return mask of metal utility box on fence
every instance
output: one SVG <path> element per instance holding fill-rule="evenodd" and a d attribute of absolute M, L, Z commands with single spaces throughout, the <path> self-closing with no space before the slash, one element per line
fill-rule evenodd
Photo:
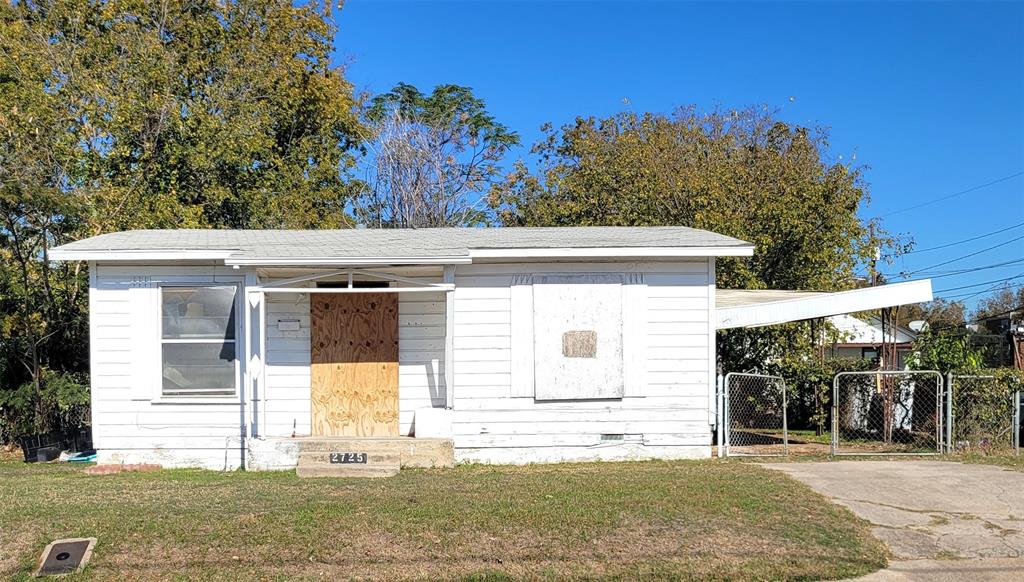
<path fill-rule="evenodd" d="M 980 451 L 986 453 L 1004 451 L 1019 453 L 1020 437 L 1020 391 L 1010 391 L 999 385 L 995 375 L 960 375 L 949 373 L 946 378 L 950 398 L 952 422 L 947 426 L 947 452 L 963 452 Z"/>
<path fill-rule="evenodd" d="M 720 426 L 723 433 L 724 446 L 720 447 L 724 456 L 780 456 L 788 453 L 788 434 L 786 413 L 787 401 L 785 381 L 782 377 L 748 373 L 730 373 L 725 376 L 722 402 L 724 411 L 720 418 Z"/>
<path fill-rule="evenodd" d="M 832 455 L 933 455 L 942 453 L 947 432 L 948 416 L 942 375 L 936 371 L 869 371 L 865 372 L 843 372 L 836 375 L 833 385 Z"/>

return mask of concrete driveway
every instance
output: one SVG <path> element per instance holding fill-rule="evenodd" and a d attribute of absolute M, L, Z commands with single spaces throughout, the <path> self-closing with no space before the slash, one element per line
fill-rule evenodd
<path fill-rule="evenodd" d="M 850 460 L 814 463 L 779 463 L 766 466 L 786 473 L 839 503 L 874 525 L 873 534 L 888 544 L 896 560 L 888 570 L 869 576 L 869 580 L 1023 580 L 1024 574 L 1024 473 L 1005 470 L 992 466 L 921 460 L 881 461 Z"/>

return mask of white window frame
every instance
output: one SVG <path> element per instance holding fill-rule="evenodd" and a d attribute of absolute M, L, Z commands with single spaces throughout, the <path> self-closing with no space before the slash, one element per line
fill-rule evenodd
<path fill-rule="evenodd" d="M 245 307 L 242 298 L 244 294 L 241 280 L 228 281 L 186 282 L 162 283 L 157 286 L 155 309 L 156 315 L 155 375 L 156 376 L 153 403 L 182 404 L 231 404 L 239 402 L 243 369 L 242 352 L 244 348 L 243 311 Z M 165 343 L 191 344 L 200 343 L 223 344 L 228 342 L 234 343 L 235 348 L 234 369 L 234 389 L 231 394 L 215 396 L 208 395 L 200 396 L 166 396 L 163 392 L 163 347 Z M 163 288 L 175 289 L 188 288 L 229 288 L 234 288 L 234 340 L 216 339 L 163 339 Z"/>

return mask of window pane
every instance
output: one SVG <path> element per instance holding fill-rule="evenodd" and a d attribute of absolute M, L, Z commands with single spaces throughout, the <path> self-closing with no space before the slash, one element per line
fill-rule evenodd
<path fill-rule="evenodd" d="M 235 394 L 236 377 L 234 361 L 236 357 L 234 341 L 222 343 L 203 343 L 199 344 L 183 343 L 162 344 L 163 377 L 162 387 L 164 396 L 231 395 Z"/>
<path fill-rule="evenodd" d="M 234 315 L 236 287 L 162 287 L 162 335 L 166 339 L 201 338 L 235 339 Z"/>

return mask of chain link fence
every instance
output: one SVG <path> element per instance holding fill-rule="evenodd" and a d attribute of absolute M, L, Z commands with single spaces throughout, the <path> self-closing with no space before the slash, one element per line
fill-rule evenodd
<path fill-rule="evenodd" d="M 724 389 L 724 456 L 754 455 L 759 456 L 775 456 L 788 454 L 788 443 L 786 409 L 787 403 L 785 382 L 782 377 L 748 373 L 730 373 L 725 376 Z"/>
<path fill-rule="evenodd" d="M 992 375 L 957 375 L 951 374 L 946 378 L 952 395 L 953 421 L 949 443 L 951 452 L 994 454 L 1017 453 L 1019 449 L 1020 411 L 1020 393 L 1010 391 Z"/>
<path fill-rule="evenodd" d="M 833 386 L 832 455 L 911 454 L 938 454 L 942 452 L 947 419 L 944 407 L 944 388 L 941 373 L 933 371 L 869 371 L 865 372 L 844 372 L 836 375 Z"/>

